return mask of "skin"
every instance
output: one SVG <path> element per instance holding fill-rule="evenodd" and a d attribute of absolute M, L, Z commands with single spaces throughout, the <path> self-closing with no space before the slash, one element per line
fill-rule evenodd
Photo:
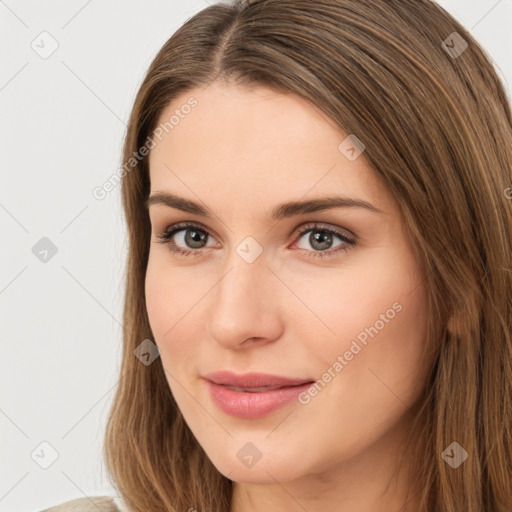
<path fill-rule="evenodd" d="M 334 510 L 356 512 L 417 510 L 414 500 L 401 509 L 415 483 L 406 477 L 407 456 L 399 472 L 396 465 L 412 422 L 414 408 L 424 388 L 428 364 L 422 359 L 427 327 L 427 294 L 413 251 L 405 239 L 396 202 L 379 183 L 364 153 L 351 162 L 337 147 L 348 136 L 312 104 L 292 94 L 283 94 L 264 87 L 242 88 L 217 81 L 205 89 L 197 88 L 176 98 L 160 115 L 163 123 L 192 96 L 199 102 L 150 152 L 151 194 L 163 190 L 209 206 L 217 218 L 209 219 L 160 204 L 149 206 L 152 234 L 146 281 L 146 300 L 150 322 L 171 391 L 190 429 L 218 470 L 235 482 L 231 512 L 280 510 L 293 512 Z M 307 405 L 295 401 L 260 419 L 241 419 L 225 414 L 215 405 L 201 376 L 224 368 L 240 373 L 256 371 L 290 377 L 320 379 L 364 329 L 374 325 L 396 302 L 403 308 L 355 355 Z M 282 202 L 326 197 L 334 194 L 367 201 L 383 212 L 377 213 L 361 208 L 341 207 L 276 220 L 269 219 L 272 208 Z M 200 255 L 176 255 L 157 239 L 169 226 L 184 221 L 196 223 L 209 234 Z M 319 249 L 309 237 L 327 226 L 357 237 L 357 244 L 334 255 L 343 241 L 334 236 L 331 244 Z M 248 235 L 254 238 L 264 250 L 253 263 L 247 263 L 235 250 Z M 246 442 L 252 442 L 263 455 L 255 465 L 247 468 L 236 456 Z M 198 252 L 185 242 L 185 230 L 173 237 L 176 246 Z M 311 222 L 319 225 L 299 237 L 297 229 Z M 318 251 L 331 252 L 331 258 L 307 257 Z"/>

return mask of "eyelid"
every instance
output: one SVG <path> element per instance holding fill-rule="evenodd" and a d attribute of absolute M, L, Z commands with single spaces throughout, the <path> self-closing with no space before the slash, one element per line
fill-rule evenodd
<path fill-rule="evenodd" d="M 300 226 L 293 229 L 291 235 L 295 234 L 295 236 L 302 235 L 309 229 L 317 229 L 319 230 L 324 229 L 335 233 L 341 235 L 354 242 L 357 242 L 359 238 L 351 231 L 346 228 L 331 224 L 327 222 L 319 221 L 315 222 L 311 221 L 300 225 Z M 214 234 L 216 238 L 222 240 L 216 233 L 212 233 L 212 229 L 207 227 L 200 222 L 196 221 L 181 221 L 167 225 L 164 229 L 160 230 L 159 235 L 164 235 L 172 231 L 177 231 L 180 229 L 193 228 L 197 227 L 204 231 L 211 236 Z"/>
<path fill-rule="evenodd" d="M 164 228 L 156 232 L 158 238 L 161 238 L 173 232 L 175 234 L 180 231 L 197 228 L 202 231 L 206 233 L 211 237 L 222 240 L 212 229 L 207 227 L 200 222 L 194 221 L 180 221 L 170 224 L 166 224 Z M 200 250 L 201 249 L 197 249 L 196 252 Z"/>
<path fill-rule="evenodd" d="M 323 230 L 335 233 L 337 235 L 350 241 L 355 243 L 358 241 L 358 237 L 353 233 L 347 229 L 334 225 L 324 222 L 317 221 L 319 222 L 308 222 L 300 226 L 293 231 L 298 236 L 302 236 L 306 232 L 315 229 L 319 231 Z"/>

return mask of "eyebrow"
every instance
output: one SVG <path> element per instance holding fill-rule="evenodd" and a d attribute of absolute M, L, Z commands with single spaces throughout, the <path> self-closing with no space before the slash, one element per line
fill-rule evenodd
<path fill-rule="evenodd" d="M 279 204 L 271 210 L 271 219 L 277 220 L 302 214 L 306 214 L 328 209 L 344 207 L 351 207 L 362 208 L 375 213 L 384 213 L 369 202 L 364 201 L 341 196 L 330 196 L 328 197 L 320 198 L 302 201 L 293 201 Z M 217 216 L 207 207 L 195 202 L 167 192 L 163 192 L 159 191 L 149 196 L 145 202 L 146 210 L 152 205 L 160 204 L 189 213 L 213 219 Z"/>

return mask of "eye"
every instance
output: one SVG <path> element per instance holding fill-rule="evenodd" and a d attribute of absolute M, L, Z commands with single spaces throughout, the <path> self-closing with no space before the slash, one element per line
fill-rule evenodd
<path fill-rule="evenodd" d="M 355 240 L 350 237 L 342 231 L 319 224 L 312 223 L 302 227 L 298 234 L 301 239 L 309 232 L 309 237 L 306 238 L 306 242 L 313 250 L 299 246 L 299 249 L 307 251 L 307 257 L 331 257 L 349 249 L 355 245 Z M 334 250 L 327 251 L 327 249 L 332 249 L 335 237 L 342 242 L 336 245 Z"/>
<path fill-rule="evenodd" d="M 355 240 L 340 230 L 328 227 L 321 224 L 311 223 L 302 227 L 298 233 L 299 239 L 303 238 L 305 234 L 310 233 L 307 242 L 313 249 L 298 247 L 299 250 L 306 251 L 307 257 L 331 257 L 349 249 L 356 244 Z M 176 224 L 171 226 L 158 236 L 158 243 L 167 244 L 172 253 L 184 256 L 201 256 L 202 250 L 208 247 L 206 244 L 210 236 L 207 230 L 196 224 L 186 222 Z M 341 242 L 334 246 L 335 250 L 331 250 L 336 238 Z"/>
<path fill-rule="evenodd" d="M 172 226 L 158 236 L 159 240 L 157 243 L 167 244 L 172 252 L 180 255 L 187 256 L 191 254 L 200 255 L 202 250 L 206 247 L 204 244 L 210 236 L 206 230 L 195 224 L 189 223 L 180 223 Z M 172 239 L 176 237 L 181 245 L 179 245 Z"/>

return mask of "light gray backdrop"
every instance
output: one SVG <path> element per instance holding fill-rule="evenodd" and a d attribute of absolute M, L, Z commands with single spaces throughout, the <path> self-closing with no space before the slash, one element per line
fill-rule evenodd
<path fill-rule="evenodd" d="M 121 346 L 121 317 L 124 286 L 122 279 L 126 241 L 118 187 L 100 201 L 92 193 L 118 169 L 122 141 L 131 105 L 146 69 L 161 46 L 182 23 L 209 4 L 204 0 L 153 0 L 145 1 L 51 0 L 47 2 L 0 0 L 2 69 L 0 78 L 2 182 L 0 193 L 0 213 L 2 236 L 0 294 L 2 312 L 1 387 L 0 425 L 1 435 L 0 511 L 7 512 L 35 512 L 64 501 L 87 495 L 114 494 L 106 479 L 101 455 L 104 426 L 117 381 Z M 443 0 L 439 3 L 465 25 L 490 53 L 509 92 L 512 81 L 512 0 Z"/>

